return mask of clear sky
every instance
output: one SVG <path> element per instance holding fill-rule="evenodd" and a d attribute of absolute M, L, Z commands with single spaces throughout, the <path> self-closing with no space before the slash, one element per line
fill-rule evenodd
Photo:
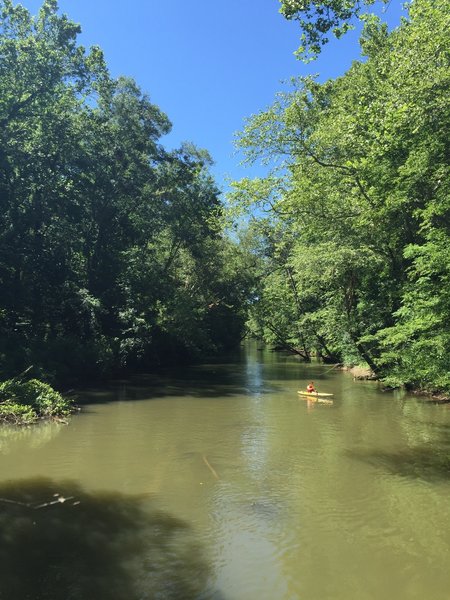
<path fill-rule="evenodd" d="M 168 148 L 176 147 L 183 141 L 190 141 L 210 152 L 215 162 L 213 172 L 220 188 L 226 189 L 225 178 L 237 179 L 257 172 L 239 166 L 240 159 L 233 149 L 233 135 L 243 127 L 245 118 L 262 110 L 272 103 L 277 92 L 288 88 L 281 83 L 293 77 L 318 72 L 322 80 L 342 74 L 359 55 L 358 35 L 354 32 L 329 44 L 316 62 L 306 66 L 292 55 L 299 44 L 300 32 L 296 24 L 286 21 L 279 13 L 279 0 L 127 0 L 59 0 L 60 9 L 83 28 L 80 43 L 86 46 L 99 45 L 104 52 L 111 74 L 131 76 L 172 121 L 174 130 L 161 142 Z M 404 0 L 392 0 L 383 14 L 391 27 L 398 25 Z M 30 12 L 37 13 L 41 0 L 19 0 Z"/>

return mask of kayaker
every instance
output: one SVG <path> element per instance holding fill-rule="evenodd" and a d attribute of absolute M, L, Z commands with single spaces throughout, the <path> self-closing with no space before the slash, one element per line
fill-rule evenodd
<path fill-rule="evenodd" d="M 314 382 L 312 380 L 307 386 L 306 391 L 309 393 L 317 393 L 317 392 L 314 386 Z"/>

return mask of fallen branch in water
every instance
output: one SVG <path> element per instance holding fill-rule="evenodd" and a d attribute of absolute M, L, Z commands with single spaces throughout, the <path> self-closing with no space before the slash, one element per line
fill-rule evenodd
<path fill-rule="evenodd" d="M 18 501 L 5 498 L 0 498 L 0 502 L 22 506 L 30 508 L 33 506 L 31 504 Z"/>
<path fill-rule="evenodd" d="M 57 499 L 35 505 L 31 503 L 25 503 L 20 501 L 4 498 L 0 498 L 0 502 L 22 506 L 28 508 L 34 509 L 35 510 L 54 505 L 59 504 L 65 503 L 66 501 L 73 500 L 74 496 L 65 497 L 57 493 L 53 496 Z M 73 505 L 80 503 L 78 502 L 74 502 Z"/>
<path fill-rule="evenodd" d="M 72 496 L 66 498 L 62 496 L 58 496 L 56 500 L 55 500 L 37 505 L 32 508 L 37 509 L 38 509 L 57 504 L 66 502 L 66 501 L 74 499 L 74 497 Z"/>
<path fill-rule="evenodd" d="M 211 465 L 207 459 L 205 455 L 203 455 L 203 461 L 204 461 L 206 465 L 212 473 L 214 477 L 218 480 L 220 479 L 217 473 Z"/>

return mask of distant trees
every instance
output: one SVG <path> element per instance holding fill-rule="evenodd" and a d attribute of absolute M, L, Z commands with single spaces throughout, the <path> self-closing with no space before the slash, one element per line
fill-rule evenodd
<path fill-rule="evenodd" d="M 367 18 L 361 44 L 368 61 L 355 63 L 343 77 L 321 84 L 313 78 L 300 79 L 291 93 L 281 94 L 270 109 L 250 119 L 238 142 L 251 161 L 262 157 L 279 164 L 267 179 L 236 182 L 233 200 L 242 206 L 252 207 L 256 204 L 272 216 L 254 225 L 264 274 L 253 310 L 252 327 L 271 343 L 279 333 L 286 342 L 308 352 L 317 351 L 322 357 L 353 362 L 364 361 L 391 384 L 405 383 L 422 388 L 450 390 L 450 314 L 449 291 L 450 263 L 449 146 L 450 134 L 450 12 L 445 0 L 417 0 L 410 6 L 410 18 L 391 34 L 375 16 Z"/>
<path fill-rule="evenodd" d="M 99 48 L 85 49 L 77 43 L 78 26 L 58 13 L 56 0 L 45 0 L 36 18 L 10 0 L 0 1 L 0 202 L 0 369 L 5 375 L 13 374 L 32 364 L 47 378 L 58 380 L 107 373 L 119 367 L 151 366 L 165 360 L 186 359 L 227 348 L 239 341 L 244 324 L 246 295 L 250 280 L 238 270 L 239 248 L 222 233 L 220 195 L 209 173 L 210 157 L 190 144 L 169 153 L 158 141 L 172 127 L 168 119 L 129 78 L 111 79 Z"/>

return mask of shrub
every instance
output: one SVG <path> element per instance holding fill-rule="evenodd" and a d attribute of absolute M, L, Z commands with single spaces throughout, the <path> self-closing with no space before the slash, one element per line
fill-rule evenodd
<path fill-rule="evenodd" d="M 32 379 L 24 382 L 16 379 L 10 379 L 0 384 L 0 420 L 9 422 L 26 424 L 41 418 L 49 418 L 59 416 L 66 416 L 70 414 L 71 406 L 70 400 L 66 399 L 49 385 L 36 379 Z"/>

